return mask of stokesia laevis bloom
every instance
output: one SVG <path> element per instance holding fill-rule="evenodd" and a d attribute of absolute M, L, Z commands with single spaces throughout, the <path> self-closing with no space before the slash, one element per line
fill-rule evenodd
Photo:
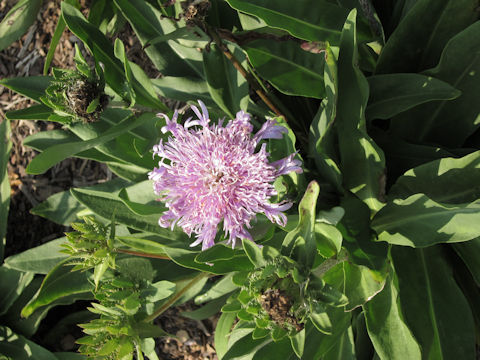
<path fill-rule="evenodd" d="M 169 227 L 180 226 L 187 235 L 196 234 L 196 239 L 190 246 L 195 246 L 202 243 L 202 250 L 213 246 L 218 227 L 223 222 L 223 229 L 233 247 L 237 238 L 253 239 L 247 230 L 257 213 L 264 213 L 270 221 L 285 227 L 287 219 L 283 212 L 292 206 L 290 202 L 272 203 L 268 200 L 276 194 L 273 183 L 277 177 L 292 171 L 301 173 L 300 161 L 294 159 L 295 154 L 269 164 L 265 143 L 260 144 L 261 140 L 271 138 L 281 138 L 288 129 L 276 124 L 275 120 L 268 119 L 256 134 L 252 134 L 253 127 L 250 122 L 250 114 L 241 111 L 223 127 L 223 120 L 211 125 L 207 109 L 203 103 L 199 101 L 202 112 L 194 105 L 192 109 L 199 119 L 187 119 L 183 126 L 177 123 L 178 114 L 176 110 L 171 120 L 164 114 L 157 115 L 166 119 L 166 124 L 162 129 L 163 134 L 169 131 L 172 135 L 165 144 L 161 141 L 153 148 L 154 154 L 160 156 L 159 166 L 149 173 L 149 179 L 154 181 L 154 191 L 166 205 L 168 209 L 159 219 L 160 226 Z"/>

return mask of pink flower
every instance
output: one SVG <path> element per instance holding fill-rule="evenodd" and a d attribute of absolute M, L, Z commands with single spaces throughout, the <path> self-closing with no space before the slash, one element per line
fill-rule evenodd
<path fill-rule="evenodd" d="M 213 246 L 218 227 L 223 222 L 223 229 L 233 247 L 237 238 L 253 239 L 246 229 L 251 228 L 251 222 L 258 213 L 263 213 L 273 222 L 285 227 L 287 219 L 283 212 L 292 206 L 290 202 L 270 203 L 269 199 L 276 194 L 273 183 L 277 177 L 292 171 L 301 173 L 300 161 L 294 159 L 295 154 L 269 164 L 265 142 L 257 148 L 261 139 L 280 138 L 288 129 L 277 124 L 275 120 L 267 120 L 257 134 L 252 136 L 253 127 L 250 122 L 250 115 L 242 111 L 237 112 L 236 117 L 223 126 L 223 120 L 219 120 L 218 125 L 209 125 L 210 119 L 205 105 L 199 101 L 202 112 L 195 106 L 191 106 L 198 119 L 194 120 L 188 119 L 183 126 L 177 123 L 178 113 L 176 112 L 171 120 L 164 114 L 157 115 L 166 119 L 166 124 L 162 129 L 163 133 L 169 132 L 173 135 L 164 145 L 162 141 L 153 148 L 154 154 L 160 156 L 159 166 L 149 173 L 149 179 L 154 181 L 154 191 L 169 209 L 158 219 L 161 227 L 169 227 L 180 226 L 187 235 L 196 234 L 196 239 L 190 246 L 195 246 L 202 243 L 202 250 Z"/>

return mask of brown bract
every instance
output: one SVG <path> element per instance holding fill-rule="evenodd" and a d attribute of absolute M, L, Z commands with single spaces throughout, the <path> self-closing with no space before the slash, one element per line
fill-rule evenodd
<path fill-rule="evenodd" d="M 261 296 L 260 302 L 265 311 L 269 314 L 270 318 L 279 326 L 284 327 L 285 322 L 286 323 L 294 326 L 297 331 L 301 331 L 303 329 L 304 325 L 298 321 L 298 320 L 290 311 L 292 307 L 293 303 L 292 299 L 284 291 L 277 289 L 269 289 L 264 292 Z"/>

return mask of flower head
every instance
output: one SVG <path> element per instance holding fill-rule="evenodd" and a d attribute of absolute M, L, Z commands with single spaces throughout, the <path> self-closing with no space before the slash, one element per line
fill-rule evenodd
<path fill-rule="evenodd" d="M 218 227 L 223 222 L 223 229 L 233 247 L 237 238 L 253 239 L 246 229 L 251 228 L 251 222 L 258 213 L 263 213 L 273 222 L 285 227 L 287 218 L 282 212 L 290 208 L 292 204 L 288 202 L 270 203 L 269 199 L 276 194 L 273 183 L 278 176 L 294 171 L 298 173 L 302 172 L 299 161 L 294 159 L 294 154 L 273 163 L 269 163 L 265 142 L 258 147 L 261 140 L 271 138 L 280 138 L 287 129 L 276 124 L 275 120 L 268 120 L 258 132 L 252 136 L 253 127 L 250 122 L 250 114 L 241 111 L 223 127 L 223 120 L 211 125 L 207 109 L 203 103 L 199 101 L 201 111 L 195 106 L 191 107 L 198 119 L 187 119 L 183 126 L 177 123 L 178 115 L 176 111 L 171 121 L 165 114 L 158 114 L 166 120 L 166 124 L 162 129 L 163 133 L 169 132 L 173 135 L 164 145 L 162 141 L 152 149 L 161 159 L 158 167 L 149 173 L 149 179 L 154 180 L 154 191 L 166 205 L 168 209 L 159 219 L 160 226 L 169 227 L 180 226 L 187 235 L 196 234 L 196 239 L 190 246 L 195 246 L 202 243 L 202 250 L 213 246 Z"/>

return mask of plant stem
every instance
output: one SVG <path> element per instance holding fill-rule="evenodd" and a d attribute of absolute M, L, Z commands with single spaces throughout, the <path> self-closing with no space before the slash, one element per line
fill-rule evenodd
<path fill-rule="evenodd" d="M 286 117 L 273 103 L 267 96 L 262 88 L 263 86 L 258 82 L 256 78 L 243 67 L 239 61 L 228 48 L 224 43 L 216 31 L 206 24 L 204 24 L 208 35 L 209 35 L 223 53 L 224 55 L 247 81 L 252 87 L 257 94 L 268 107 L 278 116 L 283 117 L 287 121 Z"/>
<path fill-rule="evenodd" d="M 164 304 L 157 309 L 154 313 L 147 317 L 142 321 L 146 322 L 150 322 L 157 318 L 173 304 L 188 290 L 195 284 L 204 277 L 209 276 L 209 274 L 205 273 L 201 273 L 192 279 L 180 290 Z"/>
<path fill-rule="evenodd" d="M 170 258 L 168 256 L 164 255 L 155 254 L 140 252 L 130 250 L 120 249 L 115 249 L 115 251 L 119 253 L 123 253 L 141 257 L 153 258 L 170 260 Z"/>

